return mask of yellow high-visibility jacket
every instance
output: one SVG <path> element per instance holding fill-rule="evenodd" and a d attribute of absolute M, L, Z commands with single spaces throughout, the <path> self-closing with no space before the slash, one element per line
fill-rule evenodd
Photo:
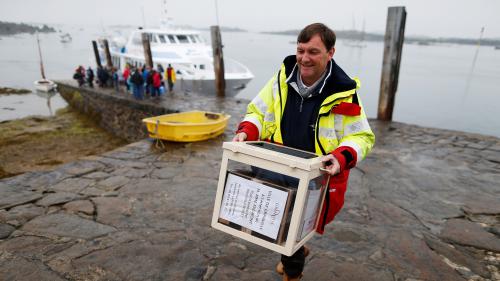
<path fill-rule="evenodd" d="M 361 161 L 370 152 L 375 140 L 375 137 L 369 125 L 359 97 L 356 92 L 360 87 L 360 81 L 355 77 L 356 86 L 351 89 L 339 92 L 323 93 L 329 96 L 322 103 L 319 109 L 315 130 L 317 132 L 315 140 L 315 152 L 319 155 L 324 155 L 332 152 L 337 148 L 341 146 L 351 147 L 356 153 L 357 162 Z M 282 116 L 284 112 L 290 86 L 288 85 L 287 81 L 290 77 L 286 76 L 285 62 L 283 63 L 279 72 L 271 79 L 251 102 L 247 108 L 247 112 L 243 121 L 250 122 L 258 129 L 258 138 L 262 140 L 269 140 L 279 143 L 283 143 L 281 128 Z M 359 114 L 355 115 L 347 111 L 359 106 Z M 291 73 L 294 75 L 295 71 Z"/>
<path fill-rule="evenodd" d="M 171 77 L 172 83 L 175 83 L 176 81 L 176 73 L 174 69 L 172 67 L 171 72 Z M 168 67 L 165 71 L 164 76 L 164 80 L 168 81 Z"/>

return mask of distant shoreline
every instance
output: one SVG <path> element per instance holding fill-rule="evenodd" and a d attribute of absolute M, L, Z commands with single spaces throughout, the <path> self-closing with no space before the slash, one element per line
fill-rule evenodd
<path fill-rule="evenodd" d="M 478 45 L 478 39 L 462 38 L 435 38 L 425 37 L 409 36 L 405 36 L 405 43 L 424 45 L 443 44 L 451 44 L 474 45 Z M 339 30 L 335 31 L 337 38 L 342 39 L 354 40 L 359 41 L 363 40 L 366 41 L 378 41 L 376 42 L 384 41 L 384 35 L 375 33 L 364 33 L 360 31 L 356 30 Z M 480 41 L 482 46 L 500 46 L 500 38 L 484 38 Z M 300 32 L 300 30 L 290 30 L 286 31 L 266 32 L 259 32 L 263 34 L 297 36 Z"/>
<path fill-rule="evenodd" d="M 36 32 L 47 33 L 57 32 L 56 29 L 45 24 L 38 26 L 30 24 L 6 22 L 0 21 L 0 36 L 5 36 L 26 33 L 32 34 Z M 405 36 L 405 43 L 410 44 L 426 45 L 445 44 L 477 45 L 479 39 L 450 37 L 439 37 L 437 38 L 421 36 Z M 384 34 L 377 33 L 363 32 L 359 30 L 337 30 L 336 32 L 337 38 L 358 41 L 362 41 L 379 42 L 384 41 Z M 301 30 L 286 30 L 284 31 L 262 31 L 257 33 L 263 34 L 278 35 L 297 36 Z M 487 46 L 500 47 L 500 38 L 482 38 L 481 42 L 481 46 Z M 221 32 L 250 32 L 247 30 L 235 27 L 220 26 Z M 189 25 L 182 25 L 178 27 L 183 28 L 201 30 L 206 31 L 211 29 L 209 28 L 193 27 Z M 135 26 L 129 25 L 111 25 L 112 28 L 132 28 Z"/>
<path fill-rule="evenodd" d="M 39 26 L 31 25 L 23 23 L 18 23 L 6 22 L 0 21 L 0 36 L 6 36 L 19 34 L 26 33 L 33 34 L 37 32 L 44 33 L 49 33 L 56 32 L 56 30 L 52 27 L 47 26 L 49 25 L 43 24 L 40 28 Z"/>

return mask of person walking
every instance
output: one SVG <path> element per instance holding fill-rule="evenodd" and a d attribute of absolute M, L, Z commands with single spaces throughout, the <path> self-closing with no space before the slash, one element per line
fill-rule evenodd
<path fill-rule="evenodd" d="M 152 91 L 151 96 L 154 97 L 159 97 L 160 95 L 161 80 L 161 76 L 157 71 L 153 70 L 152 71 Z"/>
<path fill-rule="evenodd" d="M 109 75 L 105 68 L 101 67 L 103 66 L 98 66 L 97 71 L 97 75 L 99 87 L 105 87 L 107 86 L 107 82 L 109 77 Z"/>
<path fill-rule="evenodd" d="M 142 74 L 144 82 L 145 82 L 144 88 L 146 95 L 146 96 L 150 94 L 151 90 L 152 80 L 151 72 L 151 68 L 148 66 L 143 66 Z"/>
<path fill-rule="evenodd" d="M 159 75 L 163 75 L 164 71 L 165 71 L 162 65 L 161 64 L 157 64 L 157 71 L 161 74 Z"/>
<path fill-rule="evenodd" d="M 129 78 L 130 74 L 130 65 L 128 64 L 126 64 L 125 68 L 122 74 L 126 88 L 127 92 L 131 91 L 130 90 Z"/>
<path fill-rule="evenodd" d="M 239 125 L 233 140 L 238 142 L 245 141 L 265 140 L 322 155 L 323 165 L 331 177 L 316 231 L 322 235 L 325 230 L 325 225 L 332 221 L 343 205 L 350 170 L 369 154 L 374 144 L 375 137 L 368 123 L 358 92 L 360 85 L 359 79 L 351 79 L 336 63 L 334 59 L 336 37 L 334 32 L 321 22 L 307 25 L 300 33 L 297 39 L 296 54 L 286 57 L 278 71 L 250 103 L 243 121 Z M 283 280 L 297 280 L 301 278 L 306 258 L 310 250 L 303 246 L 290 257 L 283 255 L 276 268 L 277 272 L 283 275 Z"/>
<path fill-rule="evenodd" d="M 80 67 L 82 66 L 79 66 L 75 71 L 75 73 L 73 75 L 73 79 L 74 79 L 78 82 L 78 86 L 81 87 L 83 86 L 84 82 L 84 75 L 83 77 Z"/>
<path fill-rule="evenodd" d="M 116 67 L 114 67 L 111 69 L 112 77 L 112 83 L 114 88 L 116 92 L 119 92 L 119 76 L 118 71 Z"/>
<path fill-rule="evenodd" d="M 130 80 L 132 84 L 133 95 L 135 99 L 140 100 L 144 100 L 143 93 L 144 80 L 141 72 L 138 68 L 134 68 L 131 75 Z"/>
<path fill-rule="evenodd" d="M 89 86 L 89 87 L 93 88 L 94 87 L 93 84 L 94 76 L 95 76 L 93 71 L 91 67 L 90 68 L 90 65 L 86 71 L 87 82 Z"/>
<path fill-rule="evenodd" d="M 168 64 L 167 71 L 166 69 L 165 76 L 165 80 L 167 80 L 168 85 L 168 89 L 169 93 L 173 92 L 174 85 L 176 80 L 175 71 L 171 64 Z"/>
<path fill-rule="evenodd" d="M 85 69 L 81 64 L 78 68 L 78 69 L 82 76 L 83 81 L 87 80 L 86 79 L 86 71 Z"/>

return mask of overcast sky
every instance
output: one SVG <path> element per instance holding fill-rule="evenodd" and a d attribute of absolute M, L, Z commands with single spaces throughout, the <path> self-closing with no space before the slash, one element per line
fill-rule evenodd
<path fill-rule="evenodd" d="M 388 6 L 405 6 L 407 11 L 406 35 L 424 35 L 436 37 L 452 37 L 479 38 L 481 27 L 485 27 L 484 37 L 500 38 L 500 21 L 498 20 L 500 8 L 500 0 L 345 0 L 341 1 L 315 0 L 217 0 L 218 6 L 219 22 L 220 26 L 238 27 L 252 31 L 276 31 L 301 28 L 311 22 L 323 22 L 334 29 L 352 29 L 354 24 L 357 29 L 361 29 L 364 21 L 368 32 L 384 32 Z M 146 24 L 150 26 L 158 25 L 163 9 L 163 0 L 0 0 L 0 21 L 57 23 L 106 25 L 119 24 L 142 25 L 144 12 Z M 206 27 L 216 24 L 215 0 L 167 0 L 168 15 L 173 18 L 176 24 L 187 24 L 197 27 Z"/>

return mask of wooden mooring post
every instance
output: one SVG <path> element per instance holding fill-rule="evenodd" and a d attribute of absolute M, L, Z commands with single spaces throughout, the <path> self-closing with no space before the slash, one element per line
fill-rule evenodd
<path fill-rule="evenodd" d="M 96 41 L 94 40 L 93 39 L 92 43 L 95 56 L 97 66 L 99 67 L 102 66 L 100 56 L 98 49 L 98 46 Z"/>
<path fill-rule="evenodd" d="M 224 69 L 224 65 L 221 36 L 219 26 L 211 26 L 211 38 L 213 53 L 214 64 L 215 80 L 215 85 L 217 96 L 224 97 L 225 95 L 225 84 Z"/>
<path fill-rule="evenodd" d="M 113 66 L 113 64 L 110 53 L 108 40 L 106 39 L 103 40 L 104 46 L 104 48 L 106 59 L 108 69 L 111 69 Z"/>
<path fill-rule="evenodd" d="M 406 16 L 406 12 L 405 7 L 389 7 L 387 21 L 384 43 L 384 51 L 382 72 L 381 79 L 378 109 L 377 119 L 385 121 L 391 121 L 392 119 L 393 109 L 395 101 L 395 95 L 397 90 L 400 66 L 404 36 Z"/>
<path fill-rule="evenodd" d="M 142 41 L 144 52 L 145 57 L 146 67 L 150 67 L 148 68 L 153 69 L 153 63 L 151 50 L 150 43 L 150 38 L 148 34 L 146 33 L 142 33 Z"/>

